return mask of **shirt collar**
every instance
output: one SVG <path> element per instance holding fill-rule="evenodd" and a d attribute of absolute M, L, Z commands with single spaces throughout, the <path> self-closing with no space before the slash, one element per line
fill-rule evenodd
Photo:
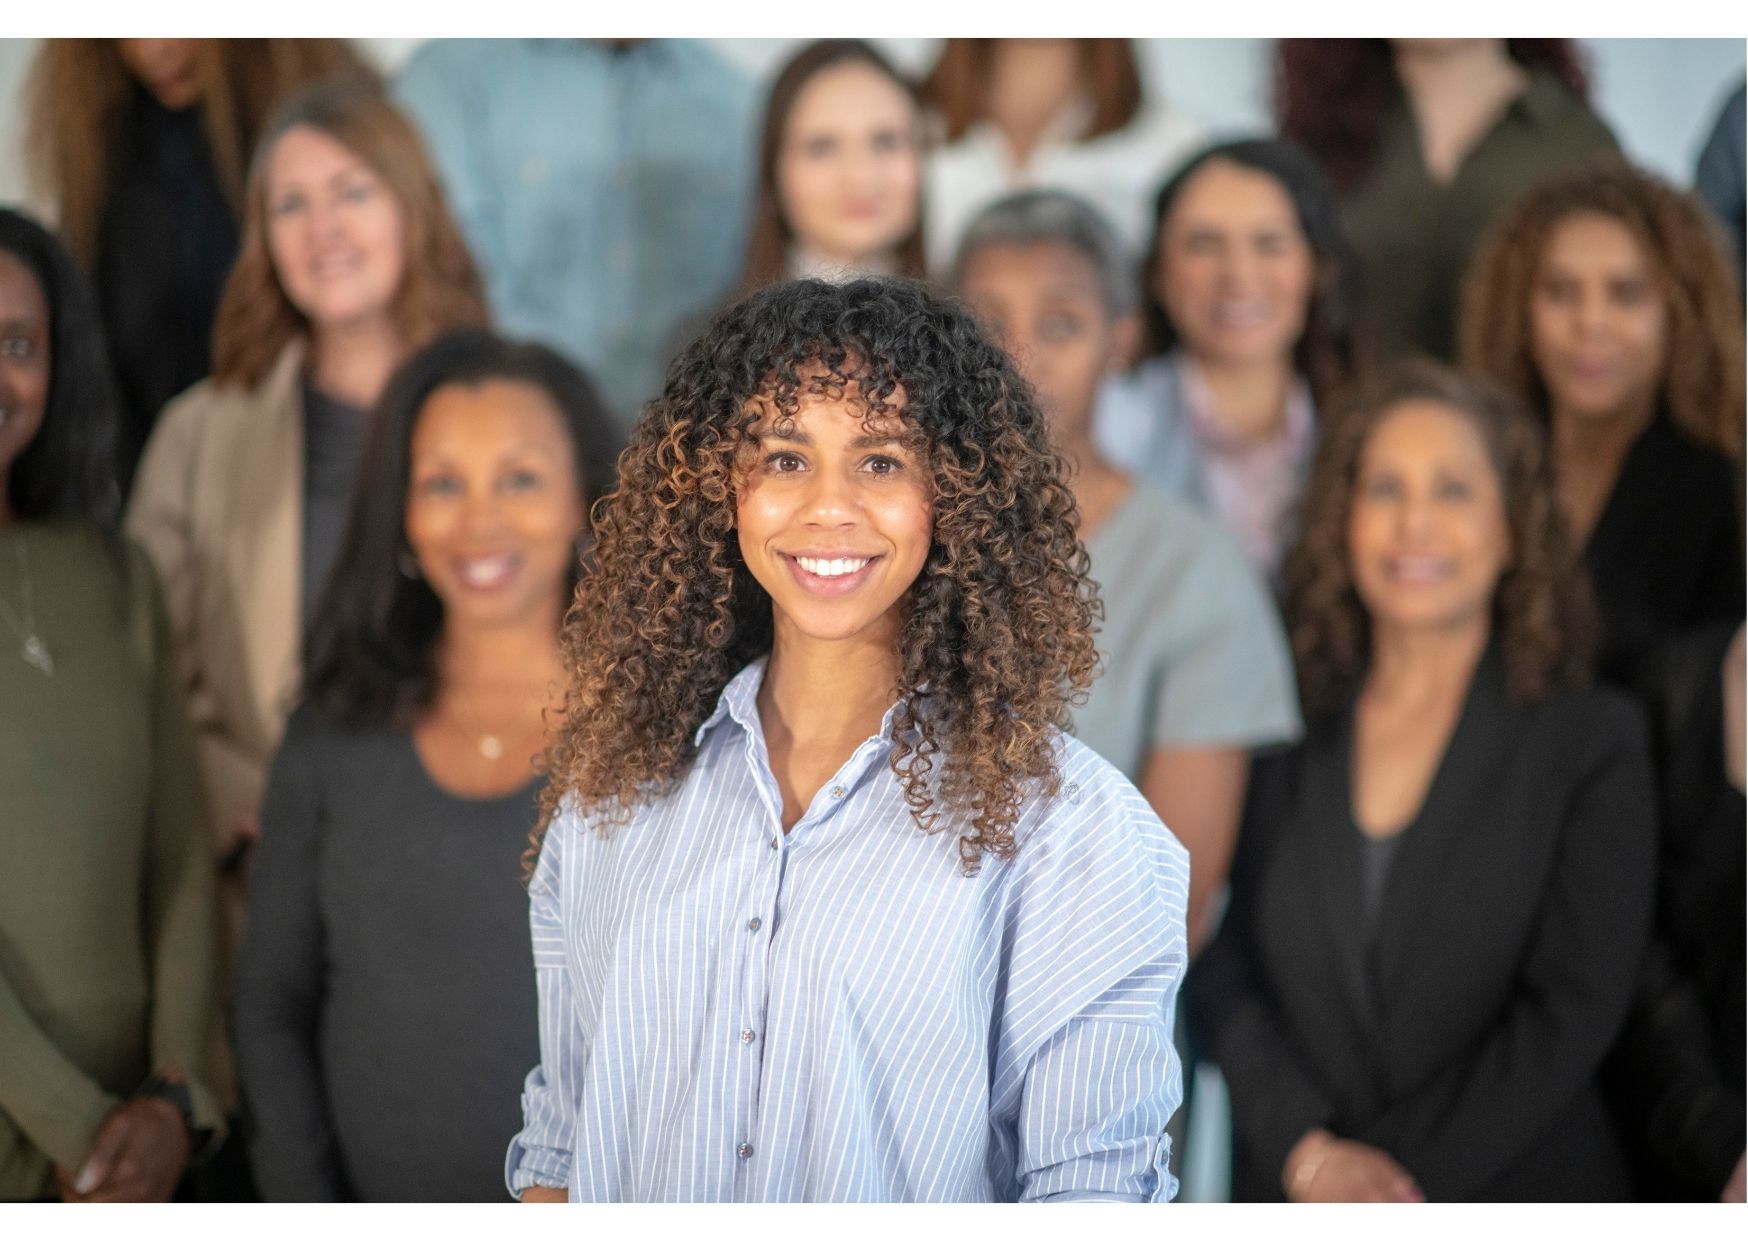
<path fill-rule="evenodd" d="M 758 717 L 757 698 L 769 656 L 760 656 L 735 675 L 723 689 L 712 712 L 695 732 L 694 746 L 701 747 L 707 733 L 726 717 L 731 718 L 750 734 L 762 736 L 762 725 Z M 882 739 L 890 739 L 892 726 L 899 703 L 895 703 L 884 713 L 877 736 Z"/>

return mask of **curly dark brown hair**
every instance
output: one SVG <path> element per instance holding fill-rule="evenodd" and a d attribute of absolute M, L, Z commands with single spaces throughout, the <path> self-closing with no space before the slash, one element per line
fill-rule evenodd
<path fill-rule="evenodd" d="M 1302 539 L 1286 560 L 1287 616 L 1300 687 L 1307 714 L 1339 708 L 1358 690 L 1370 661 L 1370 621 L 1355 587 L 1347 546 L 1348 519 L 1361 457 L 1376 428 L 1402 404 L 1412 401 L 1436 402 L 1464 416 L 1480 434 L 1500 481 L 1512 549 L 1492 599 L 1492 635 L 1502 650 L 1509 696 L 1517 702 L 1535 702 L 1558 688 L 1587 680 L 1596 633 L 1594 604 L 1557 500 L 1543 428 L 1504 388 L 1421 359 L 1391 367 L 1365 387 L 1320 442 L 1306 495 Z"/>
<path fill-rule="evenodd" d="M 805 395 L 847 394 L 861 404 L 865 422 L 895 416 L 932 477 L 932 545 L 908 597 L 896 649 L 898 665 L 890 763 L 919 829 L 957 829 L 963 868 L 975 873 L 984 854 L 1014 855 L 1014 828 L 1024 798 L 1058 792 L 1056 733 L 1083 698 L 1097 662 L 1091 631 L 1101 612 L 1077 534 L 1078 512 L 1032 391 L 964 309 L 911 280 L 866 279 L 838 285 L 808 279 L 760 289 L 724 311 L 671 363 L 663 395 L 647 407 L 618 463 L 618 489 L 594 507 L 595 542 L 564 628 L 563 652 L 571 677 L 544 763 L 549 776 L 530 856 L 561 805 L 570 804 L 605 829 L 625 822 L 638 804 L 672 790 L 695 757 L 694 736 L 733 674 L 772 648 L 772 601 L 744 564 L 734 526 L 736 485 L 754 454 L 761 401 L 792 419 Z"/>
<path fill-rule="evenodd" d="M 1465 280 L 1460 352 L 1466 366 L 1509 387 L 1539 413 L 1548 412 L 1548 394 L 1532 357 L 1530 304 L 1542 257 L 1556 226 L 1575 215 L 1595 213 L 1618 221 L 1634 236 L 1656 274 L 1668 313 L 1667 350 L 1658 404 L 1689 437 L 1729 455 L 1741 451 L 1745 397 L 1743 318 L 1729 254 L 1720 226 L 1703 203 L 1622 160 L 1610 159 L 1549 181 L 1526 194 L 1491 230 Z"/>

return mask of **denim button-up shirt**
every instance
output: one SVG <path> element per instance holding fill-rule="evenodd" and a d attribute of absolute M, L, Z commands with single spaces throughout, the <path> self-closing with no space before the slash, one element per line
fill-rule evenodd
<path fill-rule="evenodd" d="M 399 77 L 395 92 L 421 130 L 436 162 L 451 206 L 485 278 L 498 328 L 509 334 L 543 340 L 585 366 L 614 413 L 628 426 L 643 402 L 657 395 L 681 325 L 711 311 L 736 281 L 745 251 L 754 147 L 752 86 L 698 41 L 657 39 L 616 48 L 588 40 L 439 40 L 422 46 Z"/>

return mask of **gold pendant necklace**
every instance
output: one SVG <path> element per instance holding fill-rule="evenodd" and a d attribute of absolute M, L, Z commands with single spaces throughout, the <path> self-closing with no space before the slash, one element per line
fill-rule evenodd
<path fill-rule="evenodd" d="M 21 570 L 21 583 L 20 588 L 23 617 L 19 619 L 4 599 L 0 599 L 0 615 L 17 634 L 22 642 L 19 653 L 24 662 L 34 667 L 46 677 L 53 677 L 55 670 L 54 660 L 46 644 L 37 631 L 34 613 L 32 582 L 24 537 L 21 533 L 15 548 Z"/>

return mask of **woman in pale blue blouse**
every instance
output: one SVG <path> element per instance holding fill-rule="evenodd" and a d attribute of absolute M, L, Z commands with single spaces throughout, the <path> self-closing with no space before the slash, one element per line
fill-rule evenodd
<path fill-rule="evenodd" d="M 1141 273 L 1144 325 L 1140 363 L 1132 373 L 1105 386 L 1095 428 L 1105 454 L 1171 493 L 1209 511 L 1231 529 L 1259 569 L 1272 578 L 1293 538 L 1293 513 L 1303 489 L 1314 445 L 1316 408 L 1329 408 L 1361 368 L 1356 267 L 1331 192 L 1313 160 L 1284 140 L 1258 139 L 1214 145 L 1190 159 L 1156 198 L 1152 239 Z"/>
<path fill-rule="evenodd" d="M 1059 730 L 1093 673 L 1096 598 L 1075 533 L 1075 504 L 1029 388 L 961 310 L 908 281 L 807 281 L 765 289 L 730 309 L 679 357 L 620 462 L 620 489 L 597 508 L 597 542 L 564 637 L 571 682 L 552 745 L 531 893 L 542 1058 L 523 1091 L 524 1127 L 508 1150 L 507 1185 L 525 1200 L 1167 1200 L 1175 1190 L 1163 1129 L 1181 1094 L 1170 1014 L 1185 961 L 1186 853 L 1117 770 Z"/>

